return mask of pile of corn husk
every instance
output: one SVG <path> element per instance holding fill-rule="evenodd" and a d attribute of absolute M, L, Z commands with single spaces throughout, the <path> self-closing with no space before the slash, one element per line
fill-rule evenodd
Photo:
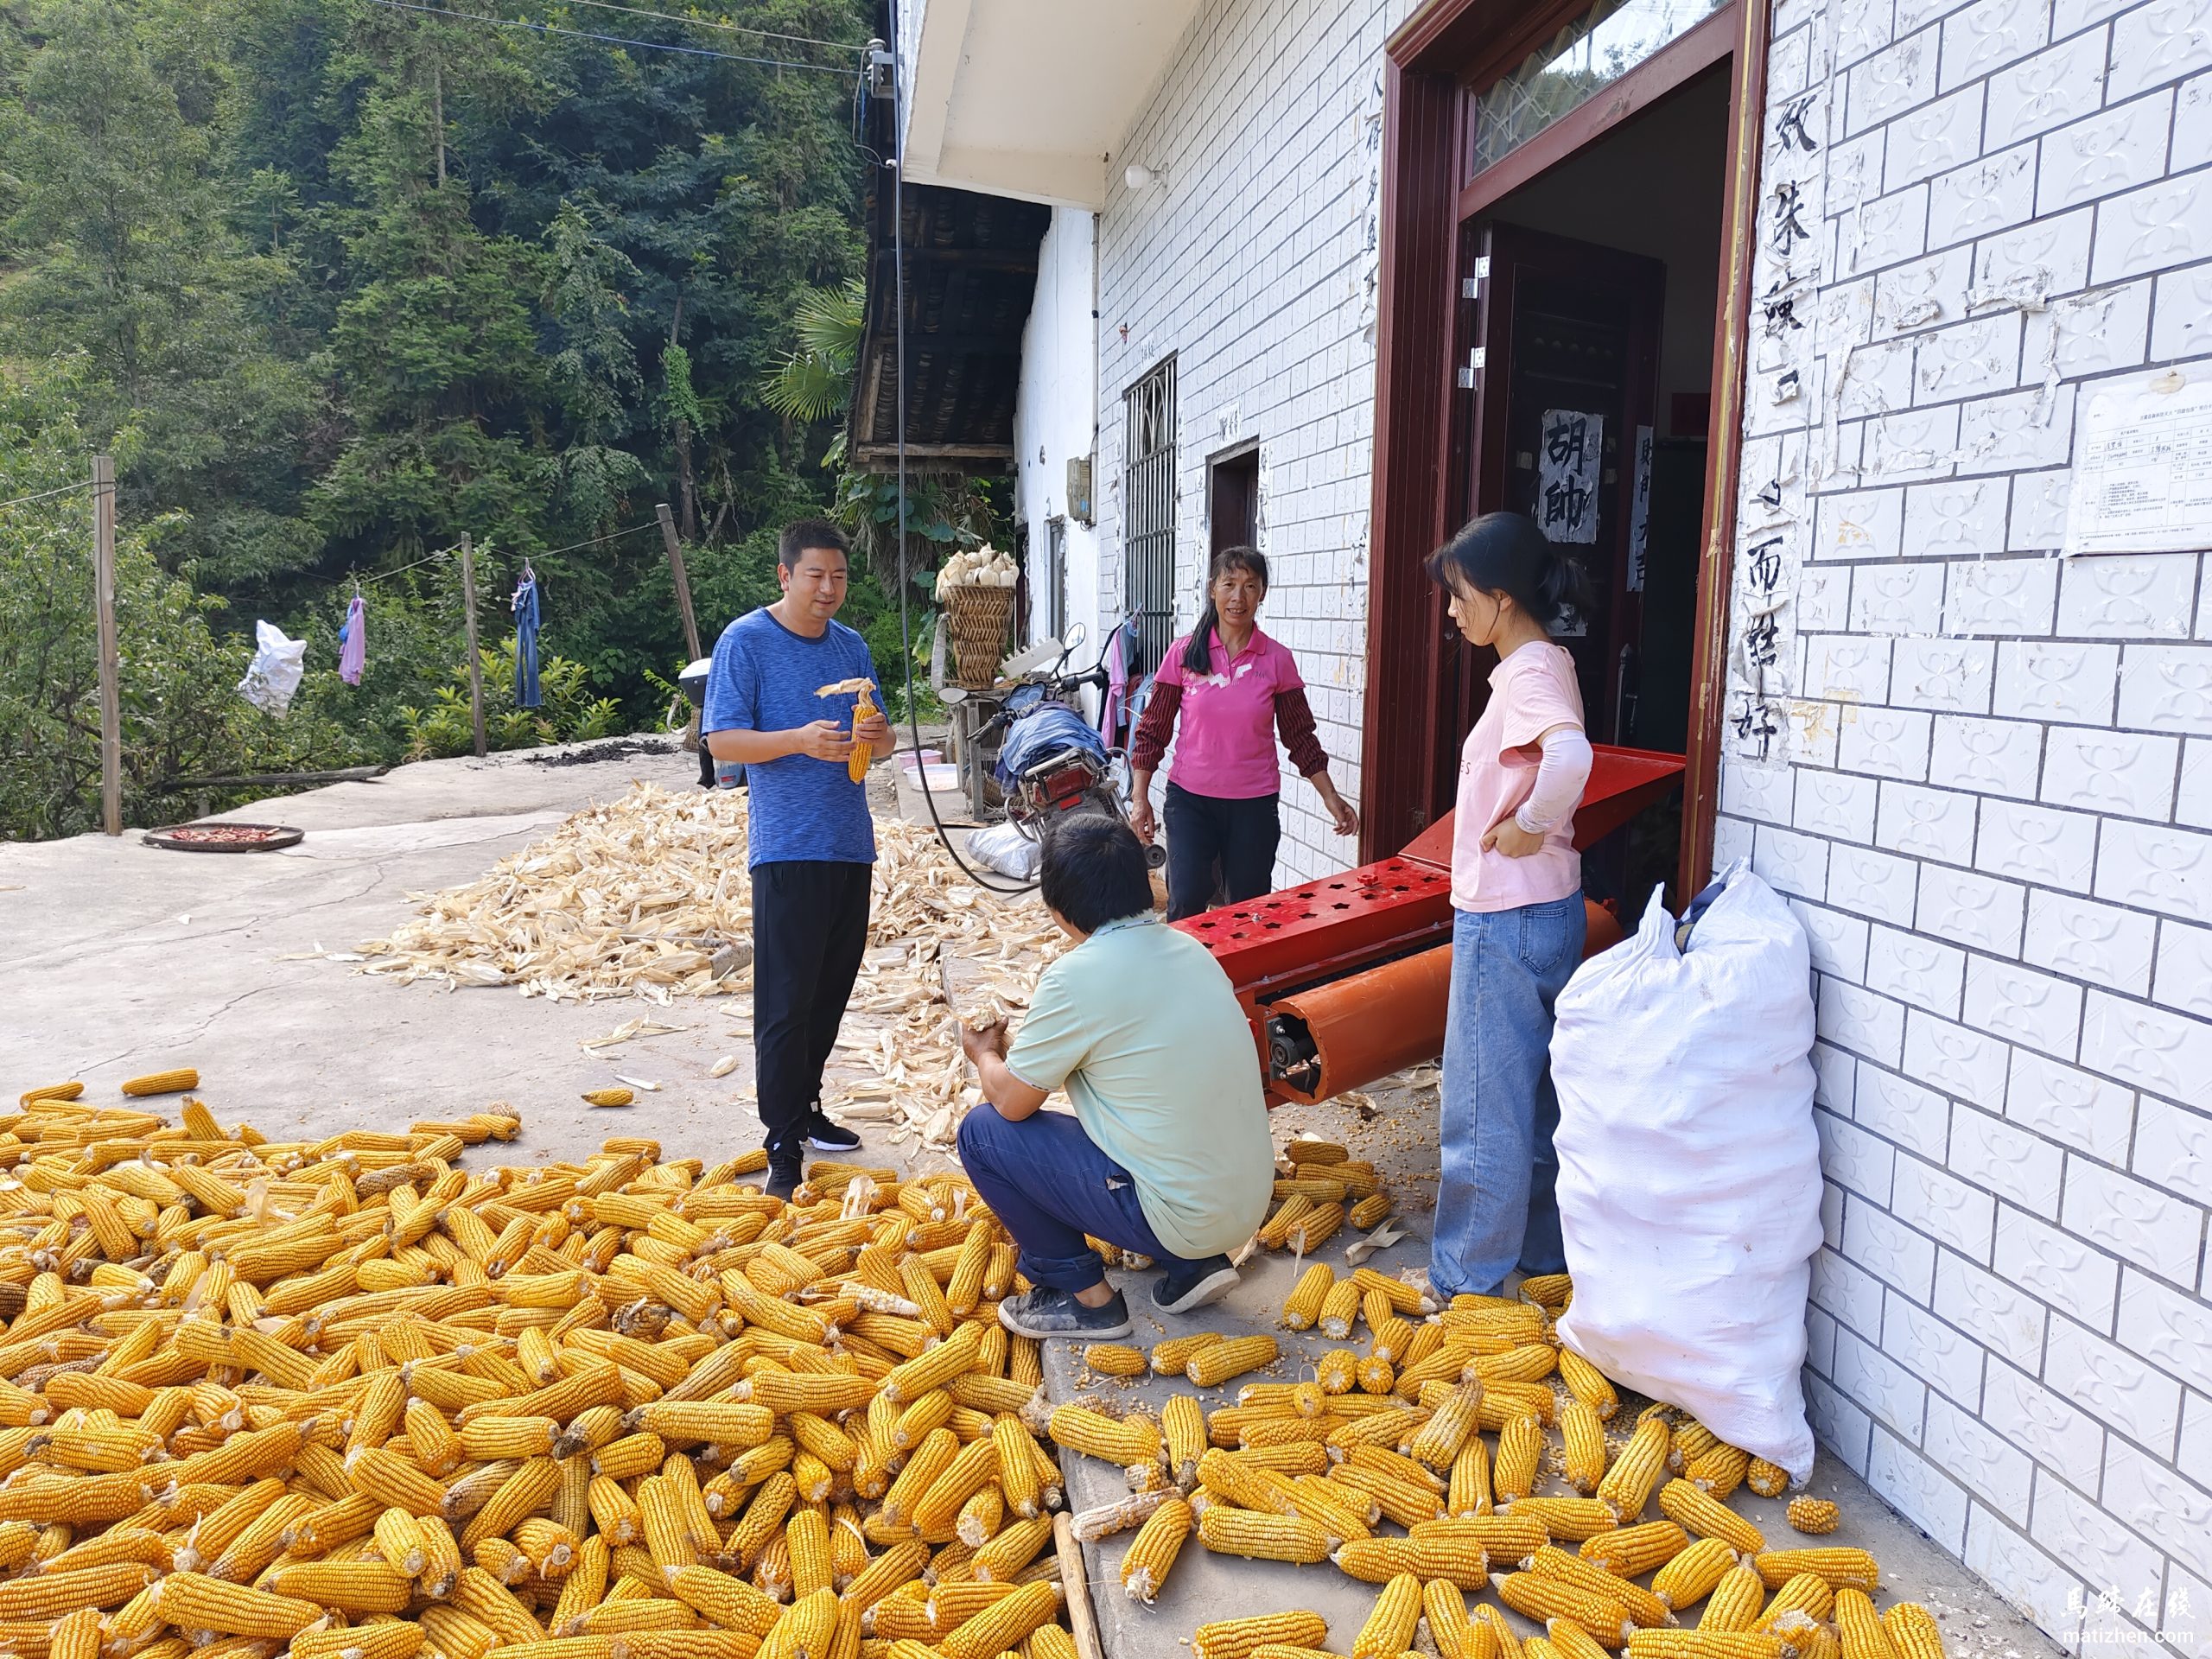
<path fill-rule="evenodd" d="M 364 974 L 454 987 L 506 987 L 560 1001 L 639 996 L 658 1003 L 751 991 L 750 968 L 716 973 L 716 959 L 750 961 L 752 926 L 745 797 L 728 791 L 673 791 L 640 782 L 618 800 L 588 806 L 473 883 L 416 898 L 423 917 L 359 947 Z M 824 1103 L 844 1116 L 892 1122 L 893 1140 L 943 1147 L 975 1093 L 959 1050 L 957 1014 L 948 1000 L 947 977 L 957 980 L 963 1013 L 981 1008 L 1016 1015 L 1026 1007 L 1037 974 L 1060 946 L 1059 935 L 1034 899 L 1010 902 L 976 886 L 960 871 L 929 829 L 879 817 L 869 946 L 838 1050 L 866 1074 L 848 1078 L 835 1060 Z"/>

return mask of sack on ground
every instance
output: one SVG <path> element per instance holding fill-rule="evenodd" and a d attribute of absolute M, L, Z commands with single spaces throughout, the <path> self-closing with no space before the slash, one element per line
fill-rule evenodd
<path fill-rule="evenodd" d="M 1618 1382 L 1688 1412 L 1721 1439 L 1807 1478 L 1815 1456 L 1801 1389 L 1811 1259 L 1822 1243 L 1820 1150 L 1813 1115 L 1815 1017 L 1806 934 L 1783 899 L 1740 860 L 1703 894 L 1686 947 L 1677 947 L 1677 925 L 1656 892 L 1637 934 L 1583 965 L 1558 998 L 1551 1055 L 1560 1106 L 1557 1193 L 1573 1298 L 1558 1328 L 1560 1341 Z"/>
<path fill-rule="evenodd" d="M 998 873 L 1021 880 L 1034 879 L 1041 860 L 1041 846 L 1008 821 L 973 832 L 967 841 L 968 855 Z"/>
<path fill-rule="evenodd" d="M 249 702 L 271 715 L 284 715 L 302 681 L 306 641 L 291 639 L 266 620 L 257 621 L 257 651 L 237 690 Z"/>

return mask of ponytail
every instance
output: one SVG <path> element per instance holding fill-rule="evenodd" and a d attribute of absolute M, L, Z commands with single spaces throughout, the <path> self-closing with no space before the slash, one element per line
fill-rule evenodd
<path fill-rule="evenodd" d="M 1507 594 L 1539 625 L 1548 628 L 1568 607 L 1587 609 L 1591 602 L 1590 585 L 1580 563 L 1548 540 L 1533 520 L 1519 513 L 1499 511 L 1474 518 L 1428 557 L 1425 566 L 1433 581 L 1452 591 Z"/>
<path fill-rule="evenodd" d="M 1240 570 L 1256 578 L 1263 596 L 1270 581 L 1266 556 L 1252 546 L 1238 544 L 1226 548 L 1212 557 L 1207 572 L 1205 599 L 1198 619 L 1185 645 L 1182 665 L 1185 674 L 1205 676 L 1213 673 L 1210 640 L 1219 623 L 1211 590 L 1214 584 L 1223 575 Z"/>

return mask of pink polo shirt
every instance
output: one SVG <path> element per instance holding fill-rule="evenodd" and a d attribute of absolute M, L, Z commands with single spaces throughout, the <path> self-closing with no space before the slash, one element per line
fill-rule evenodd
<path fill-rule="evenodd" d="M 1291 652 L 1255 627 L 1243 649 L 1230 659 L 1216 632 L 1209 634 L 1213 672 L 1204 676 L 1187 674 L 1183 663 L 1189 636 L 1175 639 L 1154 677 L 1155 684 L 1180 688 L 1179 730 L 1169 779 L 1189 793 L 1221 798 L 1249 799 L 1278 794 L 1281 783 L 1276 753 L 1274 697 L 1278 693 L 1304 689 Z"/>
<path fill-rule="evenodd" d="M 1573 658 L 1563 647 L 1534 640 L 1516 649 L 1491 671 L 1490 701 L 1465 741 L 1459 774 L 1452 859 L 1452 904 L 1459 909 L 1485 913 L 1556 900 L 1580 889 L 1580 860 L 1573 842 L 1573 812 L 1549 827 L 1540 851 L 1518 860 L 1480 846 L 1484 835 L 1519 809 L 1532 788 L 1541 751 L 1536 741 L 1543 733 L 1560 724 L 1584 727 L 1584 709 Z"/>

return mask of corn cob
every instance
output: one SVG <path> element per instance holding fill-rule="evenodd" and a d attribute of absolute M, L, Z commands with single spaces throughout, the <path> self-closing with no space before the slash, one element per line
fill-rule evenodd
<path fill-rule="evenodd" d="M 1571 1618 L 1553 1618 L 1546 1622 L 1547 1638 L 1559 1659 L 1606 1659 L 1606 1649 Z"/>
<path fill-rule="evenodd" d="M 1490 1515 L 1493 1506 L 1488 1450 L 1478 1433 L 1469 1436 L 1452 1464 L 1450 1472 L 1446 1501 L 1447 1511 L 1455 1517 L 1476 1517 Z"/>
<path fill-rule="evenodd" d="M 1581 1543 L 1580 1554 L 1621 1577 L 1634 1578 L 1657 1569 L 1688 1547 L 1688 1536 L 1677 1523 L 1663 1520 L 1598 1534 Z"/>
<path fill-rule="evenodd" d="M 1533 1415 L 1520 1415 L 1509 1419 L 1500 1432 L 1497 1452 L 1491 1476 L 1492 1491 L 1497 1499 L 1505 1501 L 1527 1497 L 1533 1490 L 1544 1444 L 1541 1423 Z"/>
<path fill-rule="evenodd" d="M 865 783 L 873 760 L 871 745 L 855 738 L 848 760 L 849 779 L 855 783 Z M 855 733 L 860 723 L 877 712 L 871 697 L 871 688 L 864 684 L 856 691 L 852 715 L 853 728 Z"/>
<path fill-rule="evenodd" d="M 1179 1394 L 1171 1397 L 1161 1408 L 1160 1421 L 1169 1471 L 1179 1484 L 1187 1490 L 1197 1481 L 1198 1464 L 1207 1447 L 1208 1433 L 1203 1411 L 1194 1395 Z"/>
<path fill-rule="evenodd" d="M 1765 1600 L 1765 1587 L 1756 1570 L 1747 1562 L 1728 1570 L 1712 1591 L 1697 1627 L 1700 1631 L 1748 1632 L 1755 1626 Z"/>
<path fill-rule="evenodd" d="M 1841 1659 L 1897 1659 L 1896 1652 L 1884 1628 L 1883 1621 L 1865 1592 L 1847 1586 L 1836 1592 L 1832 1615 L 1839 1635 Z M 1940 1643 L 1923 1659 L 1934 1659 L 1940 1651 Z"/>
<path fill-rule="evenodd" d="M 1493 1583 L 1500 1601 L 1508 1608 L 1537 1622 L 1557 1618 L 1571 1619 L 1606 1648 L 1619 1649 L 1633 1625 L 1624 1606 L 1618 1599 L 1598 1594 L 1562 1580 L 1529 1571 L 1501 1574 Z"/>
<path fill-rule="evenodd" d="M 1880 1616 L 1881 1630 L 1897 1659 L 1943 1659 L 1944 1647 L 1939 1625 L 1927 1608 L 1919 1603 L 1904 1602 L 1895 1604 Z"/>
<path fill-rule="evenodd" d="M 1409 1573 L 1393 1577 L 1383 1587 L 1368 1617 L 1355 1637 L 1351 1659 L 1389 1659 L 1409 1649 L 1422 1614 L 1422 1584 L 1419 1579 Z"/>
<path fill-rule="evenodd" d="M 1132 1495 L 1089 1508 L 1070 1517 L 1071 1529 L 1078 1541 L 1086 1542 L 1141 1526 L 1157 1509 L 1172 1501 L 1179 1501 L 1178 1494 L 1167 1490 L 1157 1490 Z"/>
<path fill-rule="evenodd" d="M 582 1097 L 588 1105 L 599 1108 L 628 1107 L 634 1100 L 634 1092 L 627 1087 L 612 1086 L 582 1092 Z"/>
<path fill-rule="evenodd" d="M 1053 1618 L 1058 1608 L 1059 1591 L 1058 1585 L 1046 1581 L 1025 1585 L 951 1630 L 936 1645 L 944 1659 L 988 1659 L 1011 1647 Z"/>
<path fill-rule="evenodd" d="M 1298 1516 L 1250 1511 L 1216 1504 L 1206 1507 L 1198 1523 L 1203 1546 L 1214 1553 L 1306 1564 L 1321 1560 L 1329 1554 L 1329 1541 L 1319 1526 Z"/>
<path fill-rule="evenodd" d="M 1642 1421 L 1599 1485 L 1595 1496 L 1610 1503 L 1624 1524 L 1639 1518 L 1664 1471 L 1671 1430 L 1663 1417 L 1654 1415 Z"/>
<path fill-rule="evenodd" d="M 1124 1591 L 1132 1599 L 1151 1604 L 1156 1598 L 1195 1522 L 1190 1503 L 1177 1497 L 1163 1503 L 1139 1528 L 1122 1559 L 1119 1574 Z"/>
<path fill-rule="evenodd" d="M 1093 1371 L 1103 1376 L 1132 1378 L 1146 1374 L 1148 1361 L 1142 1351 L 1126 1344 L 1090 1344 L 1084 1351 L 1084 1363 Z"/>
<path fill-rule="evenodd" d="M 1790 1500 L 1786 1510 L 1786 1519 L 1792 1529 L 1802 1534 L 1818 1535 L 1831 1534 L 1836 1530 L 1840 1522 L 1840 1510 L 1833 1501 L 1801 1495 Z"/>
<path fill-rule="evenodd" d="M 1661 1514 L 1694 1535 L 1719 1539 L 1736 1552 L 1754 1554 L 1765 1549 L 1765 1539 L 1758 1528 L 1688 1479 L 1677 1478 L 1669 1481 L 1658 1494 Z"/>
<path fill-rule="evenodd" d="M 212 1630 L 222 1635 L 288 1639 L 323 1618 L 323 1610 L 314 1604 L 189 1573 L 179 1573 L 161 1580 L 154 1605 L 163 1618 L 179 1629 Z"/>
<path fill-rule="evenodd" d="M 138 1097 L 190 1090 L 200 1087 L 199 1075 L 195 1068 L 183 1067 L 149 1074 L 125 1080 L 120 1086 L 120 1092 L 127 1096 Z"/>
<path fill-rule="evenodd" d="M 1689 1460 L 1685 1468 L 1685 1476 L 1718 1499 L 1725 1501 L 1745 1479 L 1751 1464 L 1750 1455 L 1740 1448 L 1717 1441 Z"/>
<path fill-rule="evenodd" d="M 1763 1459 L 1751 1458 L 1745 1476 L 1745 1482 L 1758 1497 L 1775 1497 L 1781 1496 L 1789 1484 L 1788 1472 L 1779 1465 Z"/>
<path fill-rule="evenodd" d="M 1061 1406 L 1052 1412 L 1048 1430 L 1054 1442 L 1065 1449 L 1124 1465 L 1160 1459 L 1162 1448 L 1160 1433 L 1143 1420 L 1133 1417 L 1117 1421 L 1080 1406 Z"/>
<path fill-rule="evenodd" d="M 1516 1634 L 1501 1610 L 1488 1603 L 1477 1603 L 1470 1611 L 1470 1619 L 1476 1626 L 1483 1646 L 1500 1659 L 1521 1659 L 1522 1646 Z"/>
<path fill-rule="evenodd" d="M 1833 1610 L 1834 1591 L 1815 1573 L 1800 1573 L 1789 1580 L 1777 1591 L 1753 1628 L 1758 1633 L 1778 1635 L 1794 1642 L 1797 1634 L 1827 1620 Z"/>
<path fill-rule="evenodd" d="M 1154 1345 L 1149 1351 L 1148 1361 L 1153 1374 L 1165 1376 L 1183 1377 L 1189 1357 L 1201 1348 L 1225 1339 L 1218 1332 L 1202 1332 L 1167 1339 Z"/>
<path fill-rule="evenodd" d="M 1725 1574 L 1738 1564 L 1738 1553 L 1723 1540 L 1709 1535 L 1700 1538 L 1656 1572 L 1651 1590 L 1670 1610 L 1678 1611 L 1711 1593 Z"/>
<path fill-rule="evenodd" d="M 1192 1383 L 1201 1388 L 1213 1388 L 1236 1376 L 1273 1363 L 1280 1357 L 1280 1345 L 1274 1338 L 1262 1333 L 1228 1339 L 1198 1350 L 1185 1363 L 1185 1376 Z"/>
<path fill-rule="evenodd" d="M 1333 1271 L 1325 1263 L 1316 1263 L 1308 1266 L 1283 1304 L 1281 1322 L 1288 1330 L 1301 1331 L 1312 1328 L 1319 1319 L 1323 1306 L 1336 1281 Z"/>
<path fill-rule="evenodd" d="M 1460 1384 L 1410 1441 L 1407 1449 L 1414 1459 L 1436 1470 L 1448 1470 L 1468 1440 L 1475 1436 L 1483 1389 L 1478 1381 Z"/>
<path fill-rule="evenodd" d="M 1552 1545 L 1546 1545 L 1523 1561 L 1523 1569 L 1572 1584 L 1620 1603 L 1638 1628 L 1672 1624 L 1671 1611 L 1655 1593 Z"/>
<path fill-rule="evenodd" d="M 1262 1646 L 1284 1646 L 1313 1649 L 1326 1638 L 1326 1621 L 1319 1614 L 1302 1610 L 1202 1623 L 1192 1631 L 1190 1648 L 1194 1659 L 1249 1659 Z"/>
<path fill-rule="evenodd" d="M 1870 1593 L 1878 1586 L 1879 1567 L 1874 1557 L 1861 1548 L 1835 1546 L 1764 1551 L 1755 1556 L 1752 1563 L 1768 1589 L 1776 1589 L 1799 1573 L 1812 1573 L 1833 1588 L 1853 1587 Z"/>
<path fill-rule="evenodd" d="M 1700 1628 L 1694 1630 L 1640 1630 L 1630 1636 L 1627 1647 L 1628 1659 L 1787 1659 L 1788 1651 L 1780 1637 Z"/>
<path fill-rule="evenodd" d="M 1353 1325 L 1360 1313 L 1363 1293 L 1360 1287 L 1351 1279 L 1338 1280 L 1326 1292 L 1316 1317 L 1315 1326 L 1325 1338 L 1341 1342 L 1350 1337 Z"/>

